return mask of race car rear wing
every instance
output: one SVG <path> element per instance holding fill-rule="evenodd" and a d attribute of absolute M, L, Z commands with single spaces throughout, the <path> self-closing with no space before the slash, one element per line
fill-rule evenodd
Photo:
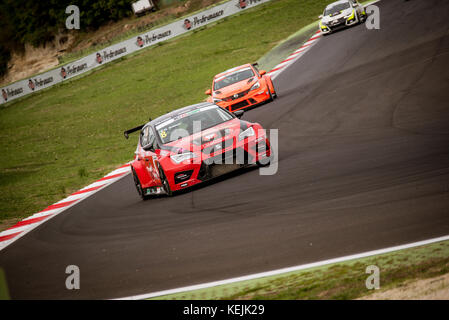
<path fill-rule="evenodd" d="M 134 128 L 124 131 L 124 135 L 127 140 L 129 138 L 129 134 L 134 132 L 139 131 L 145 126 L 143 125 L 139 125 L 141 126 L 138 126 Z"/>
<path fill-rule="evenodd" d="M 144 124 L 139 126 L 138 126 L 134 128 L 124 131 L 124 135 L 127 140 L 129 138 L 129 134 L 134 132 L 139 131 L 146 125 Z M 151 121 L 152 120 L 150 116 L 149 121 Z"/>

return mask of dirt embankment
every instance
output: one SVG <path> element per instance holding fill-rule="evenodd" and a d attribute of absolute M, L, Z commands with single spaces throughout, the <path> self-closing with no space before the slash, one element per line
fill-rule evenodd
<path fill-rule="evenodd" d="M 159 24 L 169 20 L 178 18 L 184 15 L 204 8 L 223 0 L 188 0 L 188 1 L 169 6 L 141 17 L 129 17 L 116 22 L 112 22 L 101 27 L 97 30 L 89 33 L 85 33 L 73 30 L 70 34 L 57 36 L 53 42 L 37 48 L 27 45 L 23 53 L 13 52 L 10 60 L 8 64 L 8 72 L 0 81 L 1 86 L 26 78 L 53 68 L 59 64 L 59 58 L 64 55 L 76 53 L 90 48 L 94 46 L 106 46 L 118 38 L 132 32 L 144 32 Z"/>
<path fill-rule="evenodd" d="M 52 68 L 59 64 L 58 58 L 66 52 L 74 42 L 74 37 L 71 35 L 58 35 L 52 43 L 48 43 L 44 46 L 40 47 L 34 47 L 30 45 L 25 45 L 25 48 L 24 52 L 13 52 L 10 60 L 8 64 L 8 72 L 4 77 L 0 79 L 0 85 L 5 85 L 9 83 L 29 77 L 38 73 L 40 73 Z"/>

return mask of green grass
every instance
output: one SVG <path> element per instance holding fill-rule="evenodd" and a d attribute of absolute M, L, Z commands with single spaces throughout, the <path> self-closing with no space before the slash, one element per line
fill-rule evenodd
<path fill-rule="evenodd" d="M 443 275 L 449 273 L 449 241 L 445 241 L 423 246 L 394 252 L 351 261 L 333 264 L 321 267 L 292 272 L 281 275 L 240 282 L 226 285 L 154 298 L 156 300 L 193 299 L 261 299 L 265 300 L 278 299 L 286 300 L 303 299 L 355 299 L 371 294 L 375 290 L 368 290 L 364 284 L 369 274 L 365 274 L 366 266 L 375 265 L 380 268 L 380 290 L 382 291 L 397 287 L 410 280 L 430 278 Z"/>
<path fill-rule="evenodd" d="M 256 60 L 286 37 L 314 21 L 327 1 L 319 0 L 275 0 L 237 15 L 221 20 L 212 27 L 205 27 L 178 38 L 141 51 L 104 66 L 86 76 L 53 87 L 16 101 L 5 104 L 0 109 L 0 142 L 1 148 L 0 171 L 0 223 L 29 216 L 99 178 L 132 158 L 136 143 L 136 137 L 126 141 L 123 137 L 123 131 L 176 108 L 201 101 L 205 99 L 204 91 L 208 88 L 214 75 L 231 67 Z"/>
<path fill-rule="evenodd" d="M 7 282 L 6 279 L 4 272 L 2 268 L 0 268 L 0 300 L 8 300 L 10 299 Z"/>

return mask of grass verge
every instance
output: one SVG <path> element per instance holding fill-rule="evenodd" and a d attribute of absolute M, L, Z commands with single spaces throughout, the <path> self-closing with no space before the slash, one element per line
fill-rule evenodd
<path fill-rule="evenodd" d="M 273 276 L 204 289 L 154 298 L 156 300 L 167 300 L 180 299 L 184 300 L 209 299 L 261 299 L 265 300 L 278 299 L 286 300 L 303 299 L 354 299 L 366 296 L 375 292 L 384 291 L 401 286 L 411 280 L 431 278 L 449 273 L 449 241 L 443 241 L 432 244 L 350 261 Z M 365 283 L 366 279 L 370 274 L 365 273 L 366 266 L 376 265 L 380 270 L 380 290 L 367 290 Z"/>
<path fill-rule="evenodd" d="M 0 268 L 0 300 L 8 300 L 10 299 L 7 282 L 6 283 L 6 278 L 4 272 L 2 268 Z"/>
<path fill-rule="evenodd" d="M 299 48 L 299 46 L 306 42 L 317 30 L 317 22 L 313 22 L 308 25 L 302 28 L 278 44 L 258 60 L 260 68 L 267 70 L 271 70 L 277 65 L 282 62 L 285 58 L 295 50 Z"/>
<path fill-rule="evenodd" d="M 204 100 L 204 93 L 215 74 L 234 66 L 255 61 L 291 34 L 314 21 L 327 1 L 321 0 L 274 0 L 234 16 L 225 18 L 211 26 L 198 29 L 186 35 L 157 45 L 120 59 L 93 71 L 87 76 L 72 80 L 4 105 L 0 109 L 0 143 L 2 154 L 0 161 L 0 222 L 18 220 L 42 209 L 101 177 L 132 158 L 135 147 L 136 139 L 124 140 L 123 131 L 174 109 Z"/>

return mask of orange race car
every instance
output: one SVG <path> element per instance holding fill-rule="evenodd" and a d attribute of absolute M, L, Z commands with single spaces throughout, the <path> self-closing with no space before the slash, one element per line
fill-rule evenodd
<path fill-rule="evenodd" d="M 204 94 L 212 96 L 206 101 L 212 102 L 232 112 L 254 106 L 274 100 L 277 96 L 271 77 L 263 70 L 258 71 L 257 64 L 247 64 L 230 69 L 215 76 L 212 85 L 212 89 L 207 90 Z"/>

